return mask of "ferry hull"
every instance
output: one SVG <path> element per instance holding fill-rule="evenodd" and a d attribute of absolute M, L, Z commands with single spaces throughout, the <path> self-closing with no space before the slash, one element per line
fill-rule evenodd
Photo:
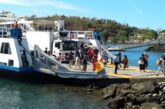
<path fill-rule="evenodd" d="M 29 83 L 34 83 L 41 84 L 50 83 L 70 85 L 83 86 L 95 86 L 104 87 L 110 85 L 108 84 L 119 83 L 128 83 L 129 81 L 129 79 L 121 78 L 85 78 L 87 79 L 79 78 L 68 78 L 60 77 L 56 75 L 52 75 L 43 73 L 36 71 L 32 68 L 28 67 L 29 68 L 19 68 L 19 69 L 8 66 L 2 66 L 1 64 L 0 69 L 0 78 L 8 78 L 24 82 Z"/>
<path fill-rule="evenodd" d="M 22 68 L 17 68 L 8 66 L 0 65 L 0 77 L 7 77 L 11 78 L 9 77 L 14 78 L 25 77 L 29 75 L 36 74 L 37 74 L 39 73 L 35 71 L 32 67 Z"/>
<path fill-rule="evenodd" d="M 95 78 L 89 79 L 72 78 L 64 78 L 56 76 L 51 75 L 38 72 L 34 70 L 25 71 L 19 72 L 8 70 L 0 69 L 0 78 L 6 78 L 22 82 L 30 83 L 41 84 L 63 84 L 68 85 L 85 86 L 92 86 L 105 87 L 109 85 L 109 84 L 118 83 L 128 83 L 129 81 L 129 79 L 113 78 L 103 78 L 93 79 Z"/>

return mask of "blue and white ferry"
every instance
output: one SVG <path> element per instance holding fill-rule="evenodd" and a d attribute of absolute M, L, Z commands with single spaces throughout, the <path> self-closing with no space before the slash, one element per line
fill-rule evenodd
<path fill-rule="evenodd" d="M 97 71 L 92 71 L 92 65 L 93 64 L 89 63 L 86 71 L 82 71 L 82 69 L 78 69 L 70 68 L 67 64 L 59 62 L 54 55 L 57 56 L 60 54 L 64 55 L 64 61 L 68 61 L 66 57 L 68 53 L 72 51 L 75 58 L 76 50 L 78 46 L 80 47 L 82 43 L 87 45 L 91 47 L 97 47 L 99 51 L 99 55 L 101 58 L 101 52 L 103 48 L 106 51 L 110 57 L 114 56 L 104 48 L 96 37 L 93 31 L 69 31 L 64 29 L 64 20 L 55 21 L 54 26 L 52 30 L 35 30 L 29 23 L 33 23 L 25 20 L 21 18 L 11 17 L 12 14 L 8 12 L 6 16 L 10 15 L 5 22 L 0 22 L 0 75 L 6 76 L 23 77 L 29 77 L 29 75 L 35 75 L 34 79 L 38 80 L 39 79 L 47 82 L 48 81 L 62 82 L 76 84 L 85 84 L 98 83 L 106 85 L 112 82 L 111 79 L 119 79 L 113 76 L 109 77 L 106 73 L 104 67 L 99 67 L 102 69 L 97 69 Z M 12 25 L 16 20 L 20 29 L 11 29 Z M 44 51 L 46 47 L 50 54 L 46 54 Z M 22 34 L 20 31 L 21 28 Z"/>
<path fill-rule="evenodd" d="M 22 37 L 20 41 L 17 36 L 22 34 L 18 32 L 20 30 L 18 29 L 14 29 L 10 30 L 13 32 L 8 31 L 7 28 L 0 27 L 0 73 L 1 71 L 0 75 L 7 76 L 22 76 L 29 73 L 34 73 L 32 59 L 31 54 L 30 54 L 27 41 L 25 37 Z"/>

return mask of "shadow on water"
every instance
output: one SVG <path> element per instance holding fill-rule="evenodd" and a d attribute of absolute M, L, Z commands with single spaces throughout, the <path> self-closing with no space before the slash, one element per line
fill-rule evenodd
<path fill-rule="evenodd" d="M 108 109 L 107 104 L 103 101 L 99 99 L 98 98 L 94 93 L 87 91 L 87 88 L 75 86 L 69 86 L 58 84 L 41 84 L 35 83 L 37 84 L 23 82 L 17 81 L 14 79 L 4 79 L 0 78 L 0 95 L 1 93 L 0 100 L 0 105 L 1 109 L 6 109 L 10 108 L 15 109 Z"/>

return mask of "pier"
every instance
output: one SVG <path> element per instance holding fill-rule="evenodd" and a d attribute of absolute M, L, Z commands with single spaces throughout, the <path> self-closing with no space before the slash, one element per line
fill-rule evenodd
<path fill-rule="evenodd" d="M 136 48 L 141 47 L 148 46 L 156 44 L 158 44 L 158 41 L 150 41 L 148 42 L 137 43 L 133 44 L 134 43 L 128 44 L 122 44 L 115 46 L 109 47 L 107 48 L 111 50 L 108 51 L 114 50 L 112 51 L 121 51 L 119 50 L 123 51 L 127 49 Z"/>

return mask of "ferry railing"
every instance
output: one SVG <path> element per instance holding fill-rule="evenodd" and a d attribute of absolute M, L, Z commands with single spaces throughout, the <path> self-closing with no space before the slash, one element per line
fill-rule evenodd
<path fill-rule="evenodd" d="M 68 31 L 68 35 L 69 39 L 80 39 L 78 38 L 83 39 L 94 39 L 93 32 L 94 31 Z M 80 37 L 80 35 L 83 35 L 85 37 Z"/>
<path fill-rule="evenodd" d="M 69 68 L 68 68 L 60 63 L 60 62 L 55 59 L 55 57 L 51 56 L 50 56 L 41 50 L 38 45 L 34 45 L 34 52 L 33 63 L 36 70 L 45 69 L 46 69 L 54 73 L 58 71 L 58 72 L 61 71 L 69 71 Z"/>

